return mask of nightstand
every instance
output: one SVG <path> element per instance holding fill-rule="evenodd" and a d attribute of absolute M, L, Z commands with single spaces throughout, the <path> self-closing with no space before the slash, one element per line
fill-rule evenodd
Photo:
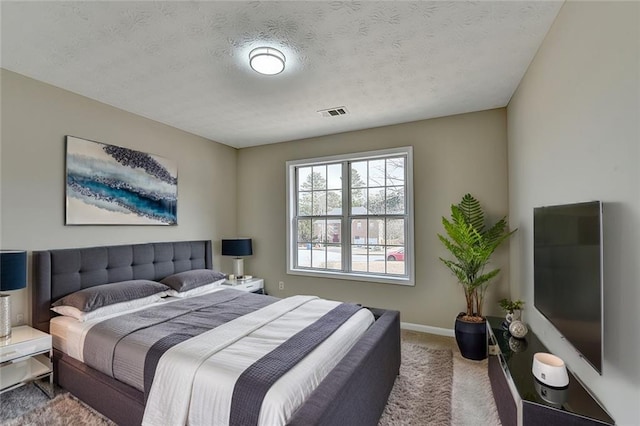
<path fill-rule="evenodd" d="M 43 378 L 48 377 L 51 391 L 47 393 L 52 397 L 53 385 L 53 370 L 49 356 L 52 349 L 52 336 L 28 326 L 13 327 L 11 337 L 0 341 L 0 394 L 19 387 L 33 381 Z"/>
<path fill-rule="evenodd" d="M 254 293 L 259 294 L 264 294 L 264 279 L 258 278 L 253 277 L 253 278 L 241 280 L 227 280 L 221 285 L 225 286 L 229 286 L 235 289 Z"/>

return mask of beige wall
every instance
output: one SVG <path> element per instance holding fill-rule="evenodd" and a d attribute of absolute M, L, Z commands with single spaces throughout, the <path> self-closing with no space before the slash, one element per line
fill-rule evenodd
<path fill-rule="evenodd" d="M 509 209 L 512 223 L 521 228 L 511 245 L 511 266 L 510 279 L 512 295 L 526 299 L 525 319 L 550 350 L 565 360 L 569 366 L 603 402 L 619 425 L 640 425 L 640 320 L 637 314 L 640 303 L 640 61 L 640 4 L 636 2 L 570 2 L 564 5 L 508 107 L 509 173 Z M 552 326 L 533 307 L 532 213 L 535 206 L 569 203 L 590 200 L 604 200 L 604 277 L 605 342 L 603 376 L 599 375 L 579 357 Z"/>
<path fill-rule="evenodd" d="M 226 234 L 236 234 L 236 186 L 235 182 L 237 150 L 117 109 L 3 69 L 1 75 L 2 102 L 1 106 L 0 193 L 0 247 L 29 250 L 141 242 L 210 239 L 214 241 L 214 254 L 219 252 L 219 239 Z M 178 164 L 178 226 L 65 226 L 65 135 L 71 135 L 151 153 L 176 160 Z M 13 323 L 17 313 L 23 313 L 27 321 L 29 317 L 30 302 L 28 290 L 12 292 Z M 214 255 L 214 264 L 220 267 L 220 258 Z"/>
<path fill-rule="evenodd" d="M 245 260 L 245 273 L 264 277 L 268 291 L 277 296 L 296 294 L 314 294 L 331 299 L 357 302 L 366 305 L 400 310 L 404 322 L 451 329 L 456 314 L 465 308 L 464 297 L 454 278 L 437 258 L 446 254 L 436 235 L 441 229 L 441 217 L 449 214 L 450 204 L 458 202 L 463 194 L 469 191 L 478 198 L 493 218 L 507 213 L 507 179 L 506 118 L 504 108 L 487 111 L 359 131 L 239 150 L 238 160 L 238 228 L 241 234 L 254 238 L 254 255 Z M 285 161 L 356 152 L 413 145 L 414 158 L 416 286 L 412 287 L 290 275 L 286 274 L 286 239 Z M 495 298 L 508 295 L 506 280 L 507 270 L 495 284 L 486 308 L 495 311 Z M 507 267 L 508 250 L 504 247 L 496 257 L 496 265 Z M 279 280 L 285 283 L 284 292 L 278 289 Z"/>

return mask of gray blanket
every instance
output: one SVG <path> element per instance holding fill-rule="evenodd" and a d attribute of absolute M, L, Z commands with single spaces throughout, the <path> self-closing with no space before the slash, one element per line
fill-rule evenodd
<path fill-rule="evenodd" d="M 214 293 L 169 303 L 103 321 L 92 327 L 85 338 L 83 356 L 86 364 L 147 394 L 150 389 L 158 360 L 166 350 L 178 343 L 212 329 L 222 324 L 275 302 L 277 298 L 234 290 L 226 289 Z"/>
<path fill-rule="evenodd" d="M 211 294 L 169 303 L 103 321 L 97 324 L 89 330 L 84 343 L 84 360 L 86 364 L 144 392 L 146 399 L 150 391 L 158 362 L 164 353 L 173 346 L 241 316 L 276 302 L 277 298 L 232 290 L 222 290 Z M 357 305 L 341 304 L 293 336 L 245 370 L 238 379 L 233 392 L 229 423 L 234 426 L 257 424 L 263 399 L 270 387 L 360 309 Z"/>

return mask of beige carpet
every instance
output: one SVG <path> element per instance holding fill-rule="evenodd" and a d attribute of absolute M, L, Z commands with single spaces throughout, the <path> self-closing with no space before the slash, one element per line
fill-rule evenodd
<path fill-rule="evenodd" d="M 487 361 L 472 361 L 462 358 L 452 338 L 402 331 L 402 364 L 401 369 L 380 422 L 380 426 L 441 425 L 466 426 L 501 426 L 487 375 Z M 69 394 L 65 393 L 23 415 L 4 424 L 8 426 L 29 425 L 37 426 L 80 425 L 92 426 L 115 425 L 107 419 Z"/>

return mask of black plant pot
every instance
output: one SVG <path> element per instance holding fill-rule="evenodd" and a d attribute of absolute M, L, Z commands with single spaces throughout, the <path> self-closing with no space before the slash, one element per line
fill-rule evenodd
<path fill-rule="evenodd" d="M 461 353 L 464 358 L 475 360 L 484 360 L 487 356 L 487 342 L 486 321 L 478 322 L 468 322 L 461 319 L 465 314 L 461 312 L 457 317 L 455 323 L 455 338 Z"/>

